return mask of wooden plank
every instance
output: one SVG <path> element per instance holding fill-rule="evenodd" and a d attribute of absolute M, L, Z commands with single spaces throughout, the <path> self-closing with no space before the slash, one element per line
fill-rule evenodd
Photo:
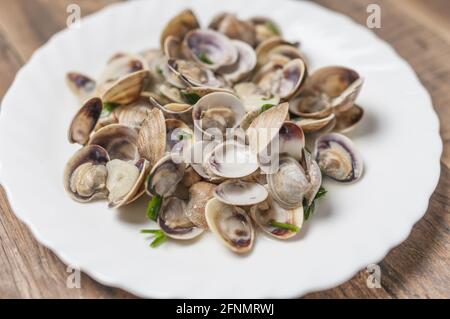
<path fill-rule="evenodd" d="M 407 241 L 390 252 L 380 264 L 382 272 L 382 289 L 369 289 L 366 284 L 367 272 L 363 269 L 351 280 L 333 289 L 308 295 L 307 298 L 390 298 L 413 297 L 450 297 L 449 249 L 450 245 L 449 227 L 450 199 L 450 124 L 443 120 L 450 118 L 448 87 L 450 76 L 450 59 L 449 22 L 450 3 L 445 0 L 436 0 L 424 2 L 420 0 L 401 0 L 397 1 L 377 0 L 382 10 L 382 28 L 374 31 L 382 38 L 391 43 L 400 54 L 410 62 L 433 97 L 434 106 L 441 120 L 441 134 L 445 144 L 442 160 L 442 171 L 439 185 L 431 198 L 427 214 L 414 228 Z M 12 213 L 3 191 L 0 187 L 0 297 L 25 298 L 43 297 L 82 298 L 130 298 L 134 296 L 119 289 L 106 287 L 82 274 L 81 289 L 67 289 L 66 284 L 66 266 L 50 251 L 36 242 L 28 230 Z M 56 32 L 66 26 L 66 6 L 71 3 L 80 4 L 83 16 L 115 1 L 63 0 L 58 1 L 42 0 L 0 0 L 0 98 L 6 91 L 18 68 L 31 56 L 32 52 Z M 317 0 L 318 3 L 348 15 L 364 25 L 367 17 L 366 8 L 372 0 L 348 0 L 344 2 L 331 0 Z"/>

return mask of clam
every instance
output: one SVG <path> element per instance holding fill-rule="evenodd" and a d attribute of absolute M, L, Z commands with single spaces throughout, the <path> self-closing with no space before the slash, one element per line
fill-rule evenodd
<path fill-rule="evenodd" d="M 309 118 L 322 119 L 327 117 L 333 113 L 333 109 L 332 105 L 331 100 L 328 95 L 318 92 L 307 89 L 301 92 L 298 97 L 291 100 L 289 106 L 290 112 L 303 118 Z"/>
<path fill-rule="evenodd" d="M 151 196 L 160 196 L 164 198 L 173 195 L 179 183 L 182 179 L 186 168 L 186 164 L 182 163 L 178 163 L 173 160 L 171 154 L 168 154 L 163 157 L 154 165 L 146 182 L 145 188 L 147 193 Z"/>
<path fill-rule="evenodd" d="M 186 35 L 183 42 L 184 49 L 189 58 L 203 66 L 217 71 L 218 68 L 234 64 L 237 60 L 238 56 L 238 52 L 236 48 L 228 38 L 222 34 L 213 30 L 207 29 L 199 29 L 188 32 Z"/>
<path fill-rule="evenodd" d="M 183 151 L 183 161 L 191 166 L 194 170 L 197 173 L 203 178 L 209 181 L 219 181 L 223 178 L 216 176 L 212 175 L 211 172 L 204 170 L 203 163 L 206 158 L 211 152 L 218 144 L 217 142 L 204 140 L 200 140 L 193 143 L 189 146 Z"/>
<path fill-rule="evenodd" d="M 280 225 L 286 226 L 291 226 L 298 229 L 302 227 L 304 217 L 303 206 L 292 209 L 286 209 L 282 207 L 270 197 L 262 203 L 255 205 L 250 208 L 250 214 L 253 220 L 259 228 L 269 235 L 279 239 L 287 239 L 294 236 L 298 233 L 286 227 L 280 227 Z"/>
<path fill-rule="evenodd" d="M 98 145 L 104 148 L 108 153 L 111 159 L 119 159 L 125 161 L 135 161 L 141 158 L 137 146 L 138 134 L 135 129 L 129 127 L 121 124 L 111 124 L 100 129 L 93 134 L 90 139 L 88 145 Z"/>
<path fill-rule="evenodd" d="M 165 60 L 164 53 L 161 49 L 147 49 L 142 51 L 139 54 L 140 56 L 146 64 L 146 68 L 143 68 L 149 70 L 151 74 L 152 79 L 154 79 L 156 83 L 157 82 L 162 82 L 163 78 L 161 72 L 162 74 L 161 66 L 160 66 L 163 62 L 161 61 Z"/>
<path fill-rule="evenodd" d="M 229 83 L 235 83 L 247 77 L 252 71 L 256 65 L 256 55 L 252 47 L 246 43 L 235 39 L 232 43 L 236 48 L 238 52 L 238 59 L 234 64 L 220 68 L 218 72 L 223 75 L 224 79 Z"/>
<path fill-rule="evenodd" d="M 102 100 L 106 102 L 114 103 L 119 104 L 128 104 L 133 102 L 137 100 L 140 96 L 142 91 L 147 84 L 150 79 L 150 72 L 147 70 L 142 70 L 130 74 L 119 79 L 108 87 L 102 95 Z"/>
<path fill-rule="evenodd" d="M 165 199 L 162 204 L 158 217 L 158 223 L 160 227 L 164 232 L 168 236 L 175 239 L 184 240 L 188 240 L 196 237 L 202 234 L 204 230 L 196 226 L 187 218 L 186 213 L 186 204 L 183 200 L 173 196 Z"/>
<path fill-rule="evenodd" d="M 274 95 L 266 92 L 257 85 L 251 82 L 241 82 L 234 86 L 237 96 L 241 99 L 244 105 L 246 112 L 260 111 L 262 106 L 267 105 L 278 105 L 280 100 L 279 96 Z"/>
<path fill-rule="evenodd" d="M 214 190 L 216 185 L 206 182 L 201 181 L 193 184 L 189 189 L 189 200 L 186 211 L 186 215 L 189 219 L 193 223 L 197 226 L 203 229 L 208 229 L 208 225 L 205 218 L 205 207 L 207 203 L 213 196 Z"/>
<path fill-rule="evenodd" d="M 100 198 L 106 198 L 108 191 L 106 188 L 107 170 L 105 165 L 109 160 L 109 155 L 105 149 L 97 145 L 89 145 L 82 148 L 75 153 L 68 162 L 65 167 L 64 174 L 64 185 L 65 189 L 70 196 L 77 201 L 82 202 L 87 202 L 93 199 Z"/>
<path fill-rule="evenodd" d="M 69 72 L 66 76 L 66 82 L 68 86 L 74 95 L 78 98 L 81 103 L 92 97 L 95 93 L 96 85 L 96 81 L 85 75 L 77 72 Z"/>
<path fill-rule="evenodd" d="M 352 107 L 360 91 L 363 84 L 363 80 L 356 71 L 348 68 L 335 66 L 330 66 L 319 69 L 313 73 L 308 81 L 308 86 L 311 90 L 325 94 L 331 99 L 331 103 L 337 112 L 345 111 Z"/>
<path fill-rule="evenodd" d="M 158 160 L 162 158 L 166 150 L 166 124 L 164 116 L 161 110 L 156 108 L 151 110 L 147 117 L 142 124 L 138 134 L 137 141 L 137 147 L 141 155 L 149 161 L 152 168 Z"/>
<path fill-rule="evenodd" d="M 247 145 L 242 144 L 233 140 L 229 140 L 216 146 L 209 155 L 205 158 L 204 163 L 205 170 L 211 172 L 213 175 L 225 178 L 239 178 L 250 175 L 258 169 L 258 164 L 256 156 Z"/>
<path fill-rule="evenodd" d="M 258 203 L 262 202 L 268 197 L 268 193 L 264 186 L 257 183 L 252 182 L 248 182 L 237 180 L 227 180 L 216 187 L 214 191 L 214 197 L 218 200 L 226 204 L 230 205 L 243 206 L 254 205 Z"/>
<path fill-rule="evenodd" d="M 194 87 L 190 86 L 192 87 L 186 87 L 183 91 L 182 89 L 181 94 L 185 96 L 188 95 L 192 94 L 194 99 L 195 98 L 200 98 L 211 93 L 222 92 L 222 93 L 226 93 L 235 94 L 233 90 L 225 88 L 213 87 Z M 191 103 L 194 104 L 196 103 Z"/>
<path fill-rule="evenodd" d="M 301 127 L 305 133 L 312 133 L 325 132 L 330 130 L 334 128 L 336 123 L 336 117 L 334 113 L 332 113 L 327 116 L 323 118 L 305 118 L 295 119 L 294 121 L 297 125 Z"/>
<path fill-rule="evenodd" d="M 256 43 L 256 33 L 255 28 L 251 22 L 247 21 L 239 20 L 235 15 L 227 13 L 222 13 L 215 16 L 211 22 L 208 28 L 216 30 L 224 34 L 229 38 L 239 40 L 247 43 L 253 47 Z"/>
<path fill-rule="evenodd" d="M 182 42 L 181 42 L 180 38 L 170 35 L 165 39 L 163 51 L 164 49 L 164 55 L 169 59 L 183 59 L 184 57 L 182 51 L 182 45 L 181 47 Z"/>
<path fill-rule="evenodd" d="M 170 36 L 174 36 L 180 38 L 178 39 L 183 39 L 188 32 L 195 29 L 199 28 L 199 23 L 194 13 L 190 10 L 184 10 L 178 14 L 169 21 L 164 28 L 161 34 L 160 41 L 161 47 L 163 49 L 166 38 Z"/>
<path fill-rule="evenodd" d="M 102 110 L 102 101 L 98 98 L 93 98 L 84 103 L 84 104 L 77 113 L 74 117 L 71 123 L 68 133 L 68 138 L 70 143 L 77 143 L 83 145 L 85 145 L 88 141 L 91 133 L 94 129 L 100 117 Z"/>
<path fill-rule="evenodd" d="M 224 245 L 234 252 L 239 253 L 245 253 L 251 250 L 254 240 L 255 235 L 251 219 L 242 208 L 225 204 L 214 198 L 209 200 L 205 208 L 205 217 L 210 230 Z"/>
<path fill-rule="evenodd" d="M 284 156 L 279 158 L 279 168 L 277 172 L 267 176 L 267 183 L 269 191 L 275 201 L 276 200 L 284 209 L 294 209 L 300 207 L 302 204 L 304 196 L 311 190 L 311 185 L 307 174 L 302 166 L 294 159 L 290 157 Z"/>
<path fill-rule="evenodd" d="M 302 157 L 302 150 L 305 145 L 305 137 L 302 128 L 295 123 L 290 121 L 285 121 L 281 127 L 279 133 L 279 154 L 286 154 L 295 159 L 299 161 Z"/>
<path fill-rule="evenodd" d="M 285 63 L 279 63 L 276 61 L 271 61 L 261 68 L 254 76 L 253 81 L 264 90 L 278 96 L 282 99 L 287 100 L 296 95 L 299 91 L 303 84 L 307 74 L 306 66 L 303 60 L 299 59 L 295 59 Z"/>
<path fill-rule="evenodd" d="M 175 87 L 165 84 L 161 84 L 159 87 L 159 91 L 162 96 L 169 101 L 175 103 L 180 103 L 178 104 L 185 103 L 185 102 L 182 96 L 179 88 Z"/>
<path fill-rule="evenodd" d="M 279 150 L 279 138 L 278 140 L 280 130 L 288 114 L 288 103 L 283 103 L 267 110 L 254 119 L 246 132 L 247 134 L 250 148 L 253 153 L 257 154 L 260 167 L 265 173 L 271 173 L 276 167 L 274 159 L 278 158 Z"/>
<path fill-rule="evenodd" d="M 244 107 L 239 99 L 235 95 L 227 93 L 218 92 L 205 95 L 194 106 L 192 116 L 194 122 L 194 126 L 206 135 L 208 136 L 218 134 L 223 135 L 227 129 L 237 127 L 245 113 Z"/>
<path fill-rule="evenodd" d="M 364 114 L 364 110 L 359 106 L 355 104 L 346 111 L 336 113 L 336 124 L 334 127 L 334 131 L 341 133 L 345 133 L 350 131 L 354 129 L 356 125 L 360 122 Z"/>
<path fill-rule="evenodd" d="M 148 161 L 142 159 L 134 163 L 116 159 L 110 161 L 106 164 L 107 174 L 106 187 L 109 192 L 108 199 L 110 208 L 117 208 L 130 203 L 140 197 L 144 193 L 143 184 L 148 171 L 149 166 Z"/>
<path fill-rule="evenodd" d="M 187 188 L 189 188 L 194 184 L 198 182 L 202 181 L 202 176 L 197 173 L 193 168 L 192 166 L 188 166 L 186 169 L 185 173 L 182 180 L 182 184 Z"/>
<path fill-rule="evenodd" d="M 189 86 L 212 87 L 219 87 L 224 85 L 214 74 L 210 69 L 205 68 L 201 66 L 197 63 L 190 61 L 169 59 L 168 62 L 169 70 L 174 73 L 175 76 L 177 76 Z"/>
<path fill-rule="evenodd" d="M 311 205 L 322 184 L 322 173 L 320 168 L 317 162 L 313 159 L 311 154 L 303 148 L 302 165 L 306 173 L 311 187 L 305 194 L 304 198 L 307 205 Z"/>
<path fill-rule="evenodd" d="M 350 139 L 343 135 L 336 133 L 330 133 L 332 134 L 323 135 L 316 140 L 314 156 L 323 173 L 335 180 L 342 182 L 352 182 L 357 180 L 362 176 L 363 168 L 363 162 L 361 156 Z"/>
<path fill-rule="evenodd" d="M 249 21 L 253 24 L 255 28 L 256 36 L 256 40 L 257 44 L 258 44 L 264 41 L 273 37 L 276 37 L 281 36 L 281 32 L 279 26 L 272 20 L 268 18 L 264 17 L 254 17 Z"/>
<path fill-rule="evenodd" d="M 149 99 L 142 95 L 140 99 L 130 104 L 118 107 L 113 110 L 114 115 L 118 123 L 124 125 L 134 128 L 139 129 L 144 121 L 150 113 L 152 109 Z"/>
<path fill-rule="evenodd" d="M 166 152 L 172 152 L 181 153 L 189 146 L 193 143 L 194 134 L 190 127 L 183 122 L 179 120 L 175 119 L 168 119 L 165 121 L 166 131 Z"/>
<path fill-rule="evenodd" d="M 193 106 L 189 104 L 185 103 L 168 103 L 164 105 L 162 104 L 153 97 L 150 97 L 150 101 L 152 105 L 159 109 L 165 114 L 167 118 L 173 118 L 178 119 L 186 123 L 192 123 L 192 110 Z"/>
<path fill-rule="evenodd" d="M 257 61 L 258 67 L 261 67 L 269 62 L 274 56 L 278 58 L 282 57 L 286 57 L 288 61 L 294 59 L 298 58 L 304 60 L 303 56 L 300 52 L 295 44 L 288 42 L 279 36 L 275 36 L 265 40 L 259 44 L 255 50 L 257 57 Z M 281 60 L 287 60 L 282 58 Z"/>

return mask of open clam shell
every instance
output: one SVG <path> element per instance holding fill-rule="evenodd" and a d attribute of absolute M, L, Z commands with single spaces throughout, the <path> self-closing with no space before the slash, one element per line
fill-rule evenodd
<path fill-rule="evenodd" d="M 284 209 L 294 209 L 300 207 L 302 204 L 304 196 L 311 190 L 311 185 L 308 177 L 303 167 L 294 159 L 288 156 L 284 156 L 279 159 L 279 168 L 277 172 L 267 176 L 267 183 L 270 194 Z"/>
<path fill-rule="evenodd" d="M 216 92 L 204 96 L 193 106 L 192 118 L 194 122 L 194 126 L 207 136 L 212 136 L 217 135 L 221 136 L 225 133 L 227 129 L 237 127 L 245 113 L 244 107 L 239 98 L 232 94 L 220 92 Z"/>
<path fill-rule="evenodd" d="M 227 37 L 220 33 L 209 29 L 198 29 L 188 32 L 186 35 L 183 42 L 184 50 L 192 60 L 207 68 L 217 70 L 218 68 L 234 64 L 238 57 L 238 52 L 236 48 Z"/>
<path fill-rule="evenodd" d="M 176 119 L 166 119 L 166 151 L 183 156 L 183 152 L 194 142 L 194 134 L 192 130 L 188 125 L 181 121 Z"/>
<path fill-rule="evenodd" d="M 338 112 L 344 111 L 352 107 L 360 91 L 363 84 L 363 80 L 357 72 L 349 68 L 336 66 L 329 66 L 316 70 L 311 76 L 308 81 L 308 86 L 314 91 L 326 94 L 331 99 L 332 105 Z"/>
<path fill-rule="evenodd" d="M 289 103 L 289 108 L 290 112 L 303 118 L 307 118 L 322 119 L 327 117 L 333 113 L 333 109 L 331 100 L 326 94 L 314 91 L 308 89 L 304 89 L 299 95 L 299 96 L 293 99 Z"/>
<path fill-rule="evenodd" d="M 363 170 L 363 161 L 353 142 L 345 136 L 337 133 L 330 133 L 332 134 L 323 135 L 316 140 L 314 156 L 323 173 L 335 180 L 341 182 L 353 182 L 358 180 L 362 176 Z"/>
<path fill-rule="evenodd" d="M 216 30 L 222 33 L 231 39 L 239 40 L 247 43 L 253 47 L 256 43 L 256 33 L 254 25 L 251 22 L 238 19 L 235 15 L 227 13 L 220 13 L 214 17 L 209 25 L 209 28 Z"/>
<path fill-rule="evenodd" d="M 70 143 L 77 143 L 83 145 L 85 145 L 88 141 L 91 133 L 94 129 L 100 117 L 103 108 L 102 101 L 98 98 L 93 98 L 84 103 L 84 104 L 76 114 L 73 119 L 69 128 L 68 134 L 68 138 Z"/>
<path fill-rule="evenodd" d="M 346 133 L 352 131 L 361 120 L 364 114 L 364 110 L 359 106 L 355 104 L 351 107 L 345 111 L 336 113 L 336 124 L 334 127 L 334 131 L 341 133 Z"/>
<path fill-rule="evenodd" d="M 106 150 L 100 146 L 96 145 L 88 145 L 79 150 L 70 158 L 65 167 L 64 172 L 64 187 L 67 193 L 75 200 L 81 202 L 86 202 L 98 198 L 105 198 L 108 193 L 106 186 L 107 170 L 105 165 L 110 159 Z"/>
<path fill-rule="evenodd" d="M 193 184 L 189 189 L 189 201 L 187 205 L 186 211 L 186 215 L 189 219 L 193 223 L 197 226 L 203 229 L 209 229 L 205 217 L 205 207 L 207 203 L 213 196 L 214 190 L 216 187 L 216 185 L 211 183 L 201 181 Z"/>
<path fill-rule="evenodd" d="M 218 200 L 226 204 L 230 205 L 243 206 L 254 205 L 258 203 L 262 202 L 268 197 L 268 193 L 264 186 L 257 183 L 251 182 L 246 182 L 238 180 L 227 180 L 216 187 L 214 191 L 214 197 Z"/>
<path fill-rule="evenodd" d="M 108 173 L 106 184 L 106 186 L 109 192 L 108 199 L 110 208 L 117 208 L 130 203 L 139 198 L 145 191 L 142 187 L 149 169 L 149 164 L 147 160 L 143 159 L 138 160 L 136 163 L 123 161 L 116 159 L 107 163 L 106 166 Z"/>
<path fill-rule="evenodd" d="M 238 59 L 233 65 L 222 67 L 218 71 L 224 78 L 228 83 L 235 83 L 247 77 L 252 71 L 256 65 L 256 55 L 252 47 L 246 43 L 235 39 L 232 43 L 236 48 L 238 52 Z"/>
<path fill-rule="evenodd" d="M 140 159 L 141 157 L 138 150 L 137 143 L 138 135 L 135 129 L 129 127 L 121 124 L 111 124 L 100 129 L 93 134 L 89 140 L 88 145 L 98 145 L 104 148 L 108 153 L 111 159 L 118 159 L 126 161 L 135 161 Z"/>
<path fill-rule="evenodd" d="M 150 97 L 150 101 L 152 105 L 161 110 L 167 118 L 173 118 L 178 119 L 186 123 L 192 123 L 192 112 L 193 106 L 189 104 L 185 103 L 168 103 L 164 105 L 157 100 L 153 97 Z"/>
<path fill-rule="evenodd" d="M 258 225 L 261 230 L 273 237 L 284 240 L 295 236 L 297 232 L 284 228 L 275 227 L 273 222 L 292 225 L 301 229 L 304 218 L 303 206 L 299 206 L 298 208 L 290 209 L 286 209 L 282 207 L 270 197 L 265 202 L 255 205 L 250 208 L 250 214 L 256 225 Z"/>
<path fill-rule="evenodd" d="M 150 79 L 150 72 L 147 70 L 142 70 L 130 74 L 118 79 L 118 80 L 109 86 L 102 95 L 102 100 L 106 102 L 114 103 L 123 105 L 131 103 L 137 100 L 140 96 L 142 91 L 147 84 Z"/>
<path fill-rule="evenodd" d="M 254 242 L 255 234 L 251 219 L 242 208 L 225 204 L 214 198 L 209 200 L 205 208 L 205 217 L 210 230 L 224 245 L 234 252 L 239 253 L 245 253 L 251 250 Z"/>
<path fill-rule="evenodd" d="M 96 81 L 86 75 L 76 72 L 70 72 L 66 74 L 66 82 L 69 88 L 72 92 L 82 103 L 88 99 L 94 96 L 96 88 Z"/>
<path fill-rule="evenodd" d="M 117 107 L 113 110 L 114 115 L 118 123 L 124 125 L 134 128 L 139 129 L 144 121 L 148 116 L 152 108 L 149 99 L 145 96 L 141 96 L 140 99 L 130 104 Z"/>
<path fill-rule="evenodd" d="M 220 177 L 213 175 L 203 167 L 203 162 L 212 151 L 218 144 L 217 142 L 204 140 L 198 140 L 186 148 L 183 152 L 183 161 L 188 164 L 204 179 L 208 181 L 215 182 L 220 181 L 223 179 Z"/>
<path fill-rule="evenodd" d="M 155 164 L 164 154 L 166 150 L 166 124 L 164 116 L 161 110 L 155 108 L 150 111 L 147 117 L 143 122 L 139 131 L 137 141 L 137 147 L 141 155 L 149 161 L 151 166 L 155 165 Z"/>
<path fill-rule="evenodd" d="M 179 182 L 182 180 L 186 168 L 186 164 L 182 163 L 178 163 L 173 160 L 171 154 L 167 154 L 167 155 L 163 157 L 154 165 L 146 182 L 145 188 L 147 193 L 151 196 L 155 196 L 168 197 L 174 194 Z"/>
<path fill-rule="evenodd" d="M 174 73 L 174 75 L 179 77 L 181 81 L 187 83 L 185 84 L 189 86 L 212 87 L 219 87 L 224 85 L 214 74 L 211 70 L 203 67 L 196 63 L 192 61 L 180 60 L 169 59 L 168 62 L 169 70 Z"/>
<path fill-rule="evenodd" d="M 295 123 L 290 121 L 285 121 L 281 127 L 279 133 L 279 154 L 285 154 L 299 161 L 302 157 L 302 151 L 305 145 L 305 136 L 302 128 Z"/>
<path fill-rule="evenodd" d="M 204 167 L 213 174 L 225 178 L 239 178 L 250 175 L 258 169 L 258 163 L 256 155 L 252 152 L 248 146 L 232 140 L 218 144 L 206 158 L 204 163 Z"/>
<path fill-rule="evenodd" d="M 202 234 L 204 230 L 196 226 L 187 218 L 186 213 L 186 203 L 182 200 L 176 197 L 172 196 L 165 199 L 162 204 L 158 217 L 158 223 L 160 227 L 164 232 L 168 236 L 175 239 L 182 240 L 188 240 L 196 237 Z"/>
<path fill-rule="evenodd" d="M 174 36 L 180 38 L 178 39 L 183 39 L 188 32 L 195 29 L 199 28 L 199 22 L 194 14 L 191 10 L 187 9 L 188 10 L 184 10 L 172 18 L 165 26 L 161 34 L 160 39 L 160 44 L 163 49 L 166 38 L 170 36 Z"/>
<path fill-rule="evenodd" d="M 302 128 L 305 133 L 316 133 L 321 132 L 328 131 L 334 128 L 336 123 L 336 118 L 334 113 L 331 113 L 331 114 L 323 118 L 302 118 L 293 120 L 296 124 Z"/>
<path fill-rule="evenodd" d="M 256 34 L 256 44 L 260 44 L 264 41 L 270 39 L 274 37 L 279 37 L 282 35 L 279 27 L 273 20 L 266 17 L 262 17 L 258 16 L 250 19 L 250 22 L 254 25 Z"/>
<path fill-rule="evenodd" d="M 305 62 L 301 59 L 295 59 L 285 63 L 279 63 L 276 61 L 271 61 L 261 68 L 254 76 L 253 81 L 266 91 L 278 96 L 283 100 L 287 100 L 296 95 L 300 90 L 307 76 L 307 71 Z"/>

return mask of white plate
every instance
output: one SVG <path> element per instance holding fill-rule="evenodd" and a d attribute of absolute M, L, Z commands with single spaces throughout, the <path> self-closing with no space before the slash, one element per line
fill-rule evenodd
<path fill-rule="evenodd" d="M 267 0 L 243 1 L 179 0 L 131 1 L 112 6 L 83 20 L 81 28 L 61 31 L 37 52 L 21 70 L 3 101 L 0 124 L 1 180 L 6 189 L 14 211 L 29 227 L 39 241 L 50 248 L 66 263 L 77 266 L 102 283 L 122 288 L 140 296 L 153 297 L 292 297 L 334 286 L 350 278 L 355 272 L 383 258 L 387 252 L 407 237 L 413 225 L 426 211 L 429 197 L 436 185 L 440 171 L 439 160 L 442 146 L 438 133 L 438 122 L 427 93 L 408 64 L 371 32 L 346 17 L 308 2 L 273 1 Z M 367 110 L 363 124 L 351 135 L 365 160 L 365 173 L 361 181 L 350 186 L 327 182 L 329 193 L 314 216 L 308 221 L 299 238 L 283 243 L 259 234 L 252 254 L 245 256 L 237 256 L 228 251 L 208 233 L 193 244 L 167 243 L 155 250 L 148 247 L 149 240 L 139 233 L 139 229 L 152 226 L 145 218 L 145 200 L 116 212 L 108 209 L 104 203 L 79 204 L 69 199 L 62 187 L 63 165 L 78 147 L 67 142 L 66 135 L 68 125 L 78 105 L 64 84 L 64 74 L 71 69 L 98 75 L 107 58 L 117 51 L 136 51 L 157 45 L 160 31 L 170 17 L 186 7 L 192 7 L 204 24 L 219 11 L 226 10 L 239 13 L 241 17 L 268 15 L 277 21 L 288 39 L 300 40 L 313 69 L 330 64 L 346 65 L 355 69 L 367 79 L 358 101 Z"/>

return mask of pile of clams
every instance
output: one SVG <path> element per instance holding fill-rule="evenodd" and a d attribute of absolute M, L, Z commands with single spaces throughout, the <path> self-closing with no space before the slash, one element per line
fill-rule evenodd
<path fill-rule="evenodd" d="M 342 134 L 351 131 L 363 117 L 363 109 L 355 103 L 364 81 L 357 72 L 347 67 L 331 66 L 311 71 L 298 43 L 285 40 L 275 22 L 261 16 L 243 20 L 230 13 L 220 13 L 206 26 L 201 27 L 192 10 L 184 10 L 171 19 L 162 30 L 159 47 L 136 53 L 117 52 L 107 62 L 102 73 L 96 78 L 76 72 L 67 73 L 67 85 L 82 104 L 69 125 L 68 141 L 81 146 L 68 161 L 64 171 L 64 188 L 75 201 L 107 200 L 109 208 L 123 207 L 143 196 L 149 196 L 147 215 L 157 223 L 158 229 L 145 231 L 160 239 L 191 240 L 209 231 L 234 253 L 248 253 L 254 245 L 257 231 L 280 240 L 291 238 L 297 234 L 315 206 L 315 202 L 325 194 L 321 178 L 327 177 L 342 183 L 354 182 L 362 176 L 363 164 L 361 156 L 350 139 Z M 310 152 L 305 145 L 316 145 Z"/>

